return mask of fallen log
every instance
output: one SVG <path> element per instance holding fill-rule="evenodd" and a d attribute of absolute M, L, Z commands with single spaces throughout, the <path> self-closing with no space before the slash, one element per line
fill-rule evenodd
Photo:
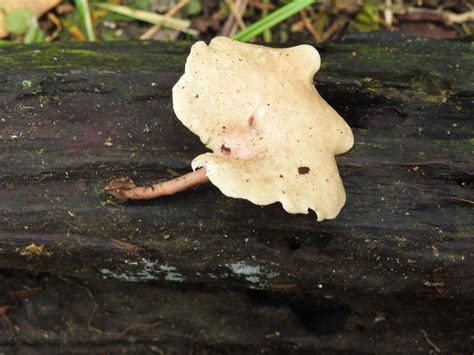
<path fill-rule="evenodd" d="M 243 200 L 226 198 L 212 184 L 154 201 L 119 203 L 103 191 L 108 181 L 115 176 L 129 177 L 141 185 L 188 173 L 191 160 L 206 149 L 175 117 L 172 110 L 171 88 L 182 73 L 190 44 L 120 43 L 17 46 L 0 47 L 0 298 L 11 307 L 6 314 L 15 328 L 0 329 L 0 350 L 89 351 L 239 352 L 390 351 L 466 351 L 471 349 L 474 315 L 474 260 L 473 176 L 474 50 L 469 44 L 428 40 L 394 33 L 355 34 L 320 48 L 323 66 L 315 79 L 320 94 L 352 125 L 356 143 L 351 152 L 337 158 L 348 197 L 346 206 L 336 220 L 317 223 L 315 215 L 289 215 L 277 204 L 261 208 Z M 16 298 L 8 293 L 40 287 L 37 293 Z"/>

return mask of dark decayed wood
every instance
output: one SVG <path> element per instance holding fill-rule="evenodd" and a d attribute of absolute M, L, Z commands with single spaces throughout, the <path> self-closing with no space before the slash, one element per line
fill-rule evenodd
<path fill-rule="evenodd" d="M 0 47 L 0 303 L 13 327 L 0 327 L 0 351 L 108 353 L 126 351 L 177 353 L 281 352 L 302 353 L 349 351 L 444 351 L 472 351 L 474 315 L 474 216 L 473 212 L 474 88 L 474 50 L 471 44 L 428 40 L 390 32 L 352 35 L 320 48 L 323 65 L 315 80 L 319 92 L 353 127 L 356 143 L 351 152 L 337 158 L 347 193 L 347 204 L 337 219 L 318 223 L 315 215 L 287 215 L 278 204 L 260 207 L 243 200 L 226 198 L 212 184 L 154 201 L 118 203 L 102 190 L 112 177 L 124 175 L 143 185 L 189 172 L 191 159 L 206 150 L 197 137 L 181 125 L 172 112 L 171 88 L 182 73 L 190 44 L 118 43 L 21 46 Z M 14 292 L 41 287 L 26 294 Z"/>

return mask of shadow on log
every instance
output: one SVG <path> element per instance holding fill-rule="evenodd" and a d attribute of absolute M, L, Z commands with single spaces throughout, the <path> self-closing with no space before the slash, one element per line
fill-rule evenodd
<path fill-rule="evenodd" d="M 128 176 L 143 185 L 189 172 L 191 159 L 205 150 L 199 139 L 181 125 L 172 112 L 171 89 L 183 71 L 189 44 L 121 43 L 0 47 L 0 305 L 4 311 L 5 328 L 0 330 L 0 351 L 89 352 L 241 353 L 246 352 L 314 353 L 320 351 L 400 352 L 472 351 L 474 278 L 473 158 L 474 114 L 474 49 L 468 44 L 436 41 L 392 33 L 353 34 L 320 49 L 324 66 L 315 78 L 320 93 L 354 128 L 356 143 L 351 152 L 337 158 L 348 195 L 346 206 L 336 220 L 317 223 L 315 216 L 287 215 L 279 204 L 260 207 L 243 200 L 226 198 L 212 184 L 159 200 L 121 205 L 104 193 L 104 186 L 113 176 Z"/>

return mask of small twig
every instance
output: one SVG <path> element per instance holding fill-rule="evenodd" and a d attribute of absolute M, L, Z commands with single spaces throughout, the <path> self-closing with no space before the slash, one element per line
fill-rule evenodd
<path fill-rule="evenodd" d="M 242 28 L 245 28 L 245 24 L 243 21 L 242 17 L 248 4 L 248 0 L 237 0 L 235 4 L 230 3 L 230 0 L 225 1 L 229 6 L 232 16 L 229 16 L 224 25 L 221 32 L 222 36 L 232 37 L 237 31 L 237 27 L 238 23 Z"/>
<path fill-rule="evenodd" d="M 163 322 L 161 320 L 156 322 L 150 323 L 140 324 L 136 324 L 126 328 L 126 329 L 121 332 L 114 332 L 104 331 L 92 325 L 92 320 L 96 313 L 98 309 L 98 305 L 90 289 L 75 282 L 69 279 L 58 274 L 58 278 L 72 285 L 85 291 L 90 299 L 93 305 L 92 311 L 90 313 L 87 319 L 87 325 L 88 329 L 97 333 L 109 335 L 114 336 L 125 336 L 129 332 L 133 330 L 148 327 L 155 326 Z"/>
<path fill-rule="evenodd" d="M 164 15 L 156 24 L 149 29 L 143 34 L 140 37 L 141 40 L 148 40 L 154 37 L 159 31 L 165 22 L 169 21 L 169 19 L 173 17 L 185 6 L 189 3 L 189 0 L 181 0 L 167 12 Z"/>
<path fill-rule="evenodd" d="M 392 26 L 393 22 L 393 7 L 392 9 L 393 3 L 392 5 L 392 0 L 385 0 L 384 14 L 384 18 L 385 22 L 388 26 Z"/>
<path fill-rule="evenodd" d="M 275 8 L 275 5 L 269 2 L 269 0 L 259 1 L 261 0 L 250 0 L 249 3 L 250 6 L 260 10 L 266 11 L 271 10 Z"/>
<path fill-rule="evenodd" d="M 11 331 L 14 336 L 16 336 L 16 331 L 14 326 L 7 314 L 11 307 L 7 306 L 1 306 L 0 309 L 0 320 L 2 320 L 4 326 L 7 330 Z"/>
<path fill-rule="evenodd" d="M 133 182 L 128 178 L 120 178 L 112 180 L 104 189 L 118 199 L 145 200 L 154 199 L 163 196 L 172 195 L 178 192 L 183 191 L 195 186 L 208 182 L 209 180 L 206 174 L 206 168 L 202 168 L 174 179 L 160 183 L 145 187 L 136 187 Z"/>
<path fill-rule="evenodd" d="M 303 23 L 305 27 L 311 34 L 315 40 L 316 42 L 320 43 L 321 41 L 321 37 L 317 32 L 316 30 L 312 24 L 310 19 L 306 14 L 306 10 L 302 10 L 301 12 L 300 10 L 300 15 L 303 21 Z"/>
<path fill-rule="evenodd" d="M 459 14 L 448 11 L 443 11 L 442 16 L 445 21 L 451 24 L 457 24 L 474 21 L 474 11 L 465 12 Z"/>
<path fill-rule="evenodd" d="M 100 2 L 94 2 L 94 6 L 101 9 L 113 12 L 129 17 L 142 21 L 150 23 L 154 25 L 165 16 L 152 12 L 132 9 L 126 6 L 116 5 Z M 163 25 L 163 27 L 183 32 L 195 37 L 200 33 L 195 30 L 190 28 L 191 21 L 172 17 L 167 20 Z"/>
<path fill-rule="evenodd" d="M 429 287 L 436 288 L 434 289 L 440 288 L 444 288 L 444 282 L 436 282 L 424 281 L 423 284 L 424 286 Z"/>
<path fill-rule="evenodd" d="M 343 15 L 342 15 L 336 19 L 322 35 L 321 38 L 321 42 L 325 42 L 340 33 L 349 21 L 349 18 Z"/>
<path fill-rule="evenodd" d="M 230 0 L 226 0 L 227 5 L 228 5 L 233 17 L 234 17 L 237 22 L 237 23 L 241 29 L 247 28 L 242 18 L 242 16 L 245 11 L 245 7 L 246 7 L 248 2 L 247 1 L 237 0 L 236 3 L 237 6 L 234 7 L 234 3 Z M 242 9 L 243 6 L 243 11 Z"/>
<path fill-rule="evenodd" d="M 447 24 L 459 24 L 474 21 L 474 10 L 469 11 L 462 13 L 455 13 L 448 10 L 444 11 L 440 9 L 414 8 L 397 8 L 393 7 L 392 10 L 395 13 L 399 15 L 411 15 L 411 19 L 415 21 L 418 20 L 445 22 Z"/>
<path fill-rule="evenodd" d="M 434 351 L 440 353 L 441 351 L 441 350 L 436 344 L 432 342 L 427 333 L 424 329 L 420 329 L 420 330 L 424 336 L 428 344 L 433 347 Z"/>
<path fill-rule="evenodd" d="M 474 204 L 474 201 L 472 200 L 467 199 L 457 196 L 452 196 L 451 199 L 460 201 L 472 204 Z"/>
<path fill-rule="evenodd" d="M 48 19 L 56 26 L 56 28 L 53 33 L 45 38 L 46 43 L 47 42 L 50 42 L 58 36 L 62 30 L 62 26 L 61 22 L 52 12 L 48 12 L 47 15 Z"/>

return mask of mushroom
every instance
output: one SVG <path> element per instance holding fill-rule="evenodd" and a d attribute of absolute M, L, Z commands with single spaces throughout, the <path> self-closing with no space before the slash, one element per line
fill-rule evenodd
<path fill-rule="evenodd" d="M 124 188 L 107 188 L 111 193 L 118 197 L 134 199 L 146 199 L 170 194 L 209 180 L 226 196 L 246 199 L 257 205 L 267 205 L 279 201 L 288 213 L 308 213 L 309 209 L 315 211 L 319 221 L 336 217 L 345 203 L 345 192 L 334 157 L 349 150 L 353 145 L 353 136 L 350 128 L 338 113 L 327 104 L 314 87 L 313 78 L 320 67 L 320 56 L 316 49 L 308 45 L 279 49 L 243 43 L 224 37 L 217 37 L 207 45 L 203 42 L 195 43 L 187 60 L 184 74 L 173 88 L 173 106 L 178 119 L 201 139 L 202 143 L 212 151 L 198 156 L 192 162 L 193 172 L 182 177 L 146 188 L 139 188 L 128 182 L 123 184 Z"/>

